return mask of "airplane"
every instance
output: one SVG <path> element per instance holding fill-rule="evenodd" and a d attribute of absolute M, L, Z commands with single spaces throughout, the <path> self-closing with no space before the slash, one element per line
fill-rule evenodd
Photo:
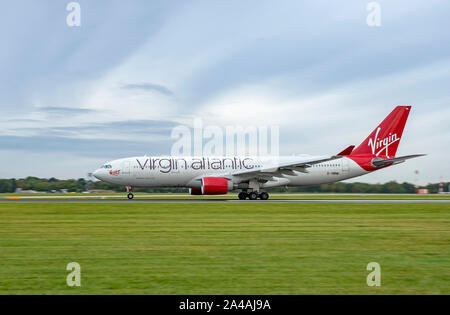
<path fill-rule="evenodd" d="M 397 106 L 371 133 L 358 147 L 352 145 L 335 155 L 313 156 L 282 156 L 278 157 L 226 156 L 206 156 L 190 157 L 166 156 L 150 157 L 146 156 L 132 157 L 114 160 L 106 163 L 94 172 L 93 176 L 102 181 L 127 187 L 128 199 L 133 199 L 132 187 L 180 187 L 189 188 L 190 195 L 215 195 L 226 194 L 233 189 L 241 190 L 237 197 L 242 200 L 268 200 L 267 188 L 282 186 L 299 186 L 316 185 L 335 182 L 359 176 L 404 162 L 409 159 L 426 155 L 419 154 L 396 157 L 396 152 L 410 111 L 412 106 Z"/>

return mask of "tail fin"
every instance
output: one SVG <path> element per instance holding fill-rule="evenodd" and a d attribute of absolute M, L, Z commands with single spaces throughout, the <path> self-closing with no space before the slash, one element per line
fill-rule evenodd
<path fill-rule="evenodd" d="M 357 155 L 369 155 L 389 157 L 395 157 L 396 152 L 408 117 L 411 107 L 412 106 L 397 106 L 381 123 L 369 136 L 366 140 L 359 145 L 351 154 L 352 156 Z"/>

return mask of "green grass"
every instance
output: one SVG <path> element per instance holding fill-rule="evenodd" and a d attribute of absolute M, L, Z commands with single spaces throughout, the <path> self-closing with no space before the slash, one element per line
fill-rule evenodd
<path fill-rule="evenodd" d="M 186 204 L 115 204 L 15 203 L 0 205 L 0 294 L 245 294 L 450 294 L 450 204 Z M 73 261 L 81 264 L 82 287 L 66 287 L 66 264 Z M 373 260 L 381 265 L 381 287 L 367 287 L 366 282 L 366 265 Z"/>

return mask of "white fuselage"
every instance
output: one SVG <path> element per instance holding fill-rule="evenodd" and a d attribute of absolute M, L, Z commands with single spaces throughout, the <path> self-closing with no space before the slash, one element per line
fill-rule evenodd
<path fill-rule="evenodd" d="M 201 183 L 198 179 L 206 176 L 217 177 L 228 177 L 235 185 L 245 180 L 245 176 L 233 176 L 236 172 L 262 169 L 266 170 L 283 163 L 295 162 L 299 157 L 292 156 L 280 157 L 174 157 L 167 156 L 156 157 L 141 156 L 110 161 L 94 172 L 95 177 L 109 183 L 127 186 L 142 187 L 184 187 L 195 188 L 200 187 Z M 339 181 L 369 173 L 351 159 L 343 157 L 339 159 L 313 165 L 304 171 L 293 171 L 289 174 L 283 174 L 260 185 L 261 188 L 284 186 L 295 186 L 314 185 Z"/>

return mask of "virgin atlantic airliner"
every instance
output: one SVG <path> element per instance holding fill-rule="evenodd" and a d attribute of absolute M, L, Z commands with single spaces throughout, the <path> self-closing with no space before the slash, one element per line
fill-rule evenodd
<path fill-rule="evenodd" d="M 270 187 L 285 186 L 298 186 L 315 185 L 340 181 L 359 176 L 400 163 L 406 160 L 425 155 L 419 154 L 396 157 L 396 152 L 410 111 L 412 106 L 397 106 L 356 149 L 353 145 L 348 147 L 338 154 L 321 156 L 309 156 L 251 157 L 247 156 L 221 157 L 204 156 L 194 157 L 175 157 L 167 156 L 151 157 L 145 156 L 120 159 L 106 163 L 92 174 L 98 179 L 109 183 L 127 186 L 128 199 L 133 199 L 132 187 L 188 187 L 191 195 L 216 195 L 225 194 L 234 189 L 242 190 L 238 195 L 238 199 L 267 200 L 270 196 L 265 190 Z"/>

